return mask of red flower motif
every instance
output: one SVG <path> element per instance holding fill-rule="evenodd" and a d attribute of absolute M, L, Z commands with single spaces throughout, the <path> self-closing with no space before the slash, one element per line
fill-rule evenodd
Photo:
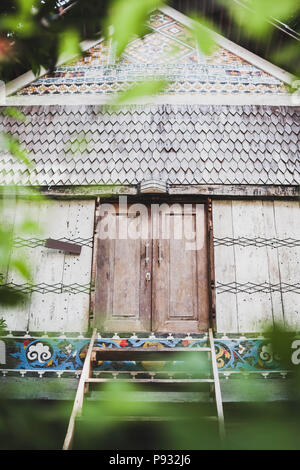
<path fill-rule="evenodd" d="M 122 347 L 124 347 L 128 346 L 128 342 L 126 340 L 122 340 L 120 343 L 121 348 Z"/>
<path fill-rule="evenodd" d="M 25 349 L 27 346 L 30 342 L 30 340 L 28 339 L 26 340 L 25 340 L 23 344 Z"/>
<path fill-rule="evenodd" d="M 184 346 L 188 346 L 190 343 L 190 341 L 188 340 L 182 340 L 182 345 Z"/>

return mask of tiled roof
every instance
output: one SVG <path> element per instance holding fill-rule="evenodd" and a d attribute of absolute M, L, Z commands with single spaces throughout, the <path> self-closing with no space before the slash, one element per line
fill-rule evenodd
<path fill-rule="evenodd" d="M 19 108 L 27 117 L 25 122 L 17 122 L 7 116 L 1 116 L 0 131 L 5 130 L 20 140 L 21 144 L 26 146 L 35 166 L 28 172 L 25 165 L 6 153 L 0 156 L 0 184 L 36 184 L 45 186 L 64 185 L 121 184 L 136 184 L 145 179 L 154 178 L 166 180 L 171 184 L 261 184 L 300 185 L 300 162 L 299 147 L 300 107 L 254 106 L 150 105 L 146 106 L 133 106 L 120 109 L 91 106 L 27 106 Z"/>

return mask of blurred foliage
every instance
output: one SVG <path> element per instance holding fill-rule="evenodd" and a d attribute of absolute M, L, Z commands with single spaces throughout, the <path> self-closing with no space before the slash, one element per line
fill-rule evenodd
<path fill-rule="evenodd" d="M 267 333 L 282 362 L 282 369 L 291 369 L 292 378 L 283 382 L 290 400 L 269 406 L 263 386 L 251 404 L 239 405 L 237 415 L 225 408 L 225 418 L 227 425 L 227 439 L 223 444 L 219 441 L 216 423 L 210 423 L 200 418 L 211 412 L 211 403 L 172 403 L 167 406 L 156 401 L 137 399 L 137 390 L 134 383 L 108 383 L 102 391 L 107 397 L 101 402 L 89 402 L 83 413 L 89 424 L 77 437 L 79 446 L 91 446 L 92 436 L 95 444 L 106 449 L 109 444 L 115 447 L 118 436 L 122 445 L 136 446 L 161 449 L 212 449 L 225 448 L 232 449 L 299 449 L 300 393 L 299 367 L 290 364 L 292 333 L 278 326 Z M 59 59 L 71 57 L 80 53 L 80 40 L 89 38 L 94 40 L 104 34 L 115 41 L 117 56 L 121 54 L 130 40 L 147 32 L 146 21 L 150 11 L 164 3 L 153 0 L 79 0 L 70 3 L 70 8 L 56 6 L 56 0 L 0 0 L 0 79 L 7 81 L 30 69 L 37 75 L 42 67 L 51 71 Z M 61 438 L 66 428 L 71 405 L 57 404 L 49 411 L 49 407 L 30 402 L 9 402 L 3 399 L 0 403 L 0 431 L 2 448 L 17 448 L 36 449 L 57 447 L 57 423 L 60 422 Z M 268 20 L 273 18 L 285 22 L 291 15 L 299 14 L 299 0 L 252 0 L 246 4 L 251 8 L 247 10 L 236 2 L 225 2 L 224 6 L 246 33 L 264 41 L 274 27 Z M 18 198 L 18 188 L 11 187 L 7 195 L 3 194 L 0 203 L 0 285 L 4 283 L 9 271 L 26 281 L 31 281 L 31 271 L 20 251 L 11 252 L 13 236 L 31 234 L 38 230 L 35 221 L 24 214 L 24 220 L 12 227 L 6 217 L 7 202 Z M 162 91 L 167 84 L 160 79 L 138 83 L 117 98 L 118 105 Z M 214 47 L 213 35 L 205 28 L 216 29 L 199 15 L 191 15 L 195 20 L 193 32 L 201 50 L 206 54 L 211 53 Z M 30 159 L 26 151 L 12 134 L 3 133 L 0 137 L 1 148 L 28 166 L 30 172 Z M 162 417 L 167 411 L 172 420 L 149 426 L 120 424 L 120 418 L 129 415 Z M 0 304 L 8 306 L 24 300 L 12 289 L 3 286 L 0 290 Z M 81 152 L 86 140 L 80 135 L 70 146 L 70 153 Z M 287 55 L 298 60 L 298 43 L 282 51 L 282 63 Z M 4 111 L 9 118 L 22 121 L 25 117 L 16 109 L 7 107 Z M 238 387 L 241 397 L 255 385 L 251 377 Z M 207 373 L 204 365 L 190 363 L 188 367 L 197 372 Z M 37 198 L 36 191 L 28 189 L 28 197 Z M 1 321 L 0 328 L 7 328 Z"/>
<path fill-rule="evenodd" d="M 35 74 L 39 74 L 41 67 L 52 71 L 62 54 L 68 58 L 80 52 L 80 42 L 84 39 L 96 39 L 105 34 L 108 38 L 112 36 L 116 42 L 117 54 L 121 54 L 130 39 L 136 36 L 141 36 L 147 31 L 146 24 L 147 17 L 152 9 L 163 4 L 163 1 L 151 0 L 80 0 L 67 2 L 64 7 L 58 7 L 56 0 L 2 0 L 0 6 L 0 78 L 6 82 L 31 68 Z"/>
<path fill-rule="evenodd" d="M 128 88 L 123 92 L 119 93 L 116 98 L 113 99 L 112 104 L 117 105 L 122 105 L 130 103 L 131 101 L 135 102 L 139 99 L 143 99 L 160 93 L 166 88 L 168 84 L 166 80 L 163 80 L 159 78 L 157 79 L 150 79 L 146 81 L 142 81 Z"/>
<path fill-rule="evenodd" d="M 152 396 L 150 390 L 133 382 L 121 384 L 113 382 L 104 384 L 98 397 L 102 401 L 88 401 L 85 406 L 82 418 L 77 424 L 77 433 L 75 441 L 76 448 L 85 449 L 135 449 L 209 450 L 213 449 L 256 450 L 300 449 L 300 394 L 300 368 L 291 364 L 291 342 L 296 336 L 282 326 L 266 329 L 264 336 L 270 339 L 271 346 L 281 362 L 281 369 L 290 371 L 287 378 L 282 378 L 278 373 L 277 378 L 264 378 L 260 373 L 249 375 L 245 378 L 242 374 L 229 379 L 230 385 L 235 391 L 236 403 L 223 403 L 225 417 L 226 437 L 224 441 L 220 440 L 217 421 L 207 419 L 207 416 L 217 416 L 213 395 L 210 391 L 205 392 L 202 386 L 193 389 L 193 398 L 186 398 L 185 402 L 180 400 L 178 391 L 174 396 L 171 390 L 166 392 L 169 403 L 155 399 L 155 391 Z M 199 353 L 199 357 L 187 361 L 182 354 L 177 357 L 174 370 L 184 372 L 190 378 L 206 378 L 211 376 L 210 363 Z M 280 385 L 281 391 L 277 398 L 270 388 Z M 137 417 L 131 423 L 124 421 L 125 416 Z M 160 422 L 151 421 L 152 417 L 160 417 Z M 183 386 L 181 392 L 191 389 Z M 139 421 L 138 417 L 143 417 L 144 421 Z"/>
<path fill-rule="evenodd" d="M 136 0 L 113 0 L 111 3 L 111 8 L 109 9 L 109 13 L 105 21 L 105 30 L 107 35 L 111 35 L 116 44 L 116 56 L 119 58 L 129 42 L 136 35 L 140 37 L 144 36 L 148 30 L 146 23 L 151 11 L 156 9 L 163 5 L 164 1 L 162 0 L 142 0 L 144 1 Z"/>
<path fill-rule="evenodd" d="M 220 449 L 231 450 L 300 450 L 300 418 L 300 373 L 299 366 L 291 367 L 291 342 L 294 338 L 290 331 L 282 327 L 266 331 L 275 351 L 280 351 L 282 359 L 282 370 L 286 370 L 287 365 L 290 372 L 285 379 L 279 375 L 266 379 L 259 372 L 245 377 L 241 374 L 233 374 L 229 381 L 225 380 L 235 392 L 235 401 L 223 403 L 225 415 L 226 438 L 222 441 L 219 437 L 217 421 L 206 417 L 216 415 L 215 404 L 210 389 L 204 384 L 194 385 L 191 392 L 191 387 L 183 384 L 181 388 L 170 386 L 156 388 L 154 383 L 141 384 L 134 381 L 128 382 L 117 380 L 100 384 L 90 384 L 90 388 L 84 401 L 83 413 L 76 423 L 73 449 L 120 450 L 215 450 Z M 28 380 L 21 386 L 22 379 L 10 389 L 8 385 L 0 401 L 0 445 L 2 449 L 61 449 L 71 412 L 72 402 L 29 400 L 29 396 L 36 397 L 36 382 L 43 383 L 49 382 L 36 378 L 32 382 Z M 211 376 L 210 362 L 200 353 L 198 357 L 188 361 L 184 355 L 177 355 L 175 365 L 170 363 L 167 368 L 180 375 L 181 372 L 190 378 L 206 378 Z M 61 383 L 63 379 L 51 380 L 46 395 L 49 397 L 66 395 L 66 384 Z M 270 388 L 280 386 L 281 394 L 275 399 L 271 399 Z M 18 387 L 28 400 L 16 402 Z M 6 400 L 9 393 L 12 400 Z M 166 373 L 166 378 L 170 377 L 170 373 Z M 153 361 L 150 368 L 154 370 Z"/>
<path fill-rule="evenodd" d="M 11 186 L 10 188 L 2 188 L 0 199 L 0 218 L 1 222 L 0 227 L 0 306 L 13 307 L 21 303 L 25 303 L 28 299 L 27 295 L 6 284 L 13 278 L 17 278 L 25 282 L 32 282 L 32 277 L 31 267 L 22 249 L 12 250 L 14 237 L 25 237 L 40 234 L 41 230 L 37 222 L 33 219 L 31 214 L 23 213 L 21 219 L 15 220 L 12 216 L 18 205 L 18 187 Z M 29 174 L 32 164 L 25 148 L 21 146 L 18 140 L 9 133 L 5 132 L 0 132 L 0 147 L 2 151 L 26 165 Z M 1 114 L 8 117 L 12 122 L 24 122 L 26 118 L 24 114 L 16 108 L 12 107 L 1 108 Z M 38 205 L 43 199 L 40 194 L 33 189 L 28 188 L 26 195 L 27 199 L 34 199 Z"/>
<path fill-rule="evenodd" d="M 3 132 L 0 135 L 0 147 L 4 152 L 14 156 L 19 160 L 26 164 L 28 168 L 32 165 L 28 157 L 28 155 L 25 149 L 21 147 L 21 146 L 18 139 L 14 137 L 10 134 Z"/>
<path fill-rule="evenodd" d="M 5 384 L 1 383 L 2 390 L 4 386 L 6 392 L 0 391 L 0 450 L 61 450 L 62 444 L 64 437 L 66 424 L 71 411 L 72 403 L 61 400 L 42 400 L 18 399 L 16 392 L 19 386 L 29 394 L 36 395 L 36 390 L 42 386 L 36 382 L 42 379 L 36 378 L 28 382 L 24 378 L 22 385 L 20 383 L 7 385 L 7 378 L 4 378 Z M 48 393 L 63 393 L 62 387 L 57 380 L 55 385 L 48 385 Z"/>
<path fill-rule="evenodd" d="M 14 237 L 25 237 L 40 234 L 41 231 L 37 222 L 32 217 L 30 213 L 22 213 L 23 217 L 19 220 L 13 220 L 12 216 L 17 206 L 17 200 L 12 188 L 11 189 L 9 197 L 2 196 L 0 200 L 0 221 L 1 219 L 0 229 L 0 306 L 10 307 L 14 307 L 22 302 L 26 302 L 28 297 L 25 293 L 20 292 L 13 287 L 7 284 L 13 279 L 16 283 L 17 278 L 19 283 L 27 283 L 32 281 L 32 268 L 22 248 L 13 249 L 13 241 Z M 39 200 L 35 199 L 37 205 Z M 33 197 L 36 198 L 35 194 Z"/>
<path fill-rule="evenodd" d="M 17 121 L 24 122 L 26 121 L 26 117 L 24 113 L 21 112 L 18 108 L 12 107 L 4 107 L 1 109 L 1 113 L 3 116 L 7 116 L 12 118 Z"/>
<path fill-rule="evenodd" d="M 65 150 L 66 154 L 70 154 L 74 156 L 74 157 L 79 156 L 86 150 L 88 143 L 87 137 L 83 131 L 78 134 L 76 134 L 67 142 L 65 146 Z"/>
<path fill-rule="evenodd" d="M 56 0 L 1 0 L 0 7 L 0 78 L 6 82 L 30 69 L 37 75 L 43 66 L 46 70 L 53 70 L 62 51 L 73 54 L 79 50 L 79 40 L 98 37 L 101 30 L 101 23 L 108 13 L 109 0 L 83 0 L 71 1 L 63 7 L 58 7 Z M 69 3 L 72 7 L 67 9 Z"/>
<path fill-rule="evenodd" d="M 194 20 L 194 24 L 192 32 L 198 45 L 200 49 L 205 55 L 211 55 L 216 48 L 216 44 L 212 33 L 217 32 L 215 27 L 212 22 L 203 17 L 196 14 L 190 14 L 190 17 Z"/>
<path fill-rule="evenodd" d="M 299 0 L 288 0 L 284 1 L 278 0 L 233 0 L 228 2 L 227 0 L 219 0 L 220 5 L 224 8 L 233 19 L 237 27 L 240 27 L 241 35 L 252 38 L 259 43 L 264 44 L 272 38 L 277 31 L 277 27 L 281 28 L 286 32 L 284 41 L 281 48 L 275 51 L 271 51 L 269 59 L 278 65 L 289 71 L 296 77 L 300 77 L 300 64 L 299 27 L 295 26 L 296 31 L 289 30 L 289 25 L 294 23 L 299 25 L 300 13 L 300 4 Z M 292 33 L 294 37 L 298 37 L 298 40 L 290 37 L 287 33 Z M 300 88 L 299 84 L 295 83 L 295 88 Z"/>
<path fill-rule="evenodd" d="M 67 29 L 60 34 L 59 44 L 58 51 L 58 56 L 62 61 L 64 56 L 67 60 L 70 58 L 78 56 L 82 53 L 79 45 L 80 39 L 79 32 L 75 29 Z"/>
<path fill-rule="evenodd" d="M 71 0 L 62 7 L 58 6 L 56 0 L 2 0 L 0 6 L 0 79 L 7 81 L 30 69 L 37 75 L 43 66 L 46 70 L 53 70 L 63 52 L 64 57 L 73 56 L 80 53 L 80 42 L 84 39 L 96 39 L 104 35 L 115 40 L 117 56 L 121 54 L 130 40 L 137 36 L 142 37 L 148 30 L 145 22 L 151 10 L 158 8 L 167 2 L 163 0 Z M 295 17 L 299 17 L 300 5 L 298 0 L 288 0 L 284 2 L 280 0 L 250 0 L 246 2 L 242 0 L 231 1 L 219 0 L 222 7 L 241 29 L 241 33 L 259 40 L 264 41 L 272 35 L 278 22 L 287 23 Z M 215 30 L 214 21 L 202 16 L 193 13 L 189 15 L 199 23 L 195 27 L 195 34 L 199 41 L 199 46 L 205 53 L 209 53 L 213 45 L 208 33 L 200 24 Z M 294 63 L 298 65 L 299 77 L 299 41 L 295 40 L 283 45 L 283 50 L 287 49 L 289 61 L 294 56 Z M 284 66 L 287 60 L 287 55 L 277 52 L 274 58 Z M 171 0 L 166 3 L 173 4 Z"/>
<path fill-rule="evenodd" d="M 300 5 L 298 0 L 287 0 L 283 1 L 275 0 L 251 0 L 245 1 L 241 0 L 241 1 L 222 2 L 225 8 L 229 9 L 235 20 L 238 24 L 242 25 L 249 34 L 254 36 L 257 38 L 266 38 L 271 32 L 273 27 L 271 20 L 275 19 L 287 23 L 290 17 L 300 12 Z"/>
<path fill-rule="evenodd" d="M 0 335 L 6 332 L 7 330 L 7 326 L 6 321 L 2 318 L 0 318 Z"/>

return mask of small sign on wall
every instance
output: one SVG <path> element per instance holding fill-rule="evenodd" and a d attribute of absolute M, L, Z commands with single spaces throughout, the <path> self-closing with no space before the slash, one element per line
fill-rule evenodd
<path fill-rule="evenodd" d="M 82 246 L 77 244 L 62 241 L 49 238 L 49 239 L 46 240 L 45 245 L 48 248 L 50 248 L 70 253 L 78 255 L 80 255 Z"/>

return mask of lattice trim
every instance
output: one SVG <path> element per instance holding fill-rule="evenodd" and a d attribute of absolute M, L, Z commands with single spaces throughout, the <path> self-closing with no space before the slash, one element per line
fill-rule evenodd
<path fill-rule="evenodd" d="M 87 284 L 83 285 L 76 283 L 69 285 L 64 285 L 63 283 L 49 284 L 44 283 L 36 284 L 25 283 L 23 284 L 9 283 L 5 283 L 0 286 L 0 293 L 2 288 L 10 288 L 16 291 L 21 292 L 25 294 L 33 293 L 34 292 L 44 294 L 53 293 L 57 294 L 66 293 L 78 294 L 79 293 L 90 294 L 94 290 L 94 286 Z"/>
<path fill-rule="evenodd" d="M 230 283 L 217 283 L 216 287 L 218 294 L 225 293 L 234 293 L 232 294 L 243 293 L 252 294 L 261 292 L 266 293 L 279 292 L 283 293 L 292 292 L 300 295 L 300 283 L 292 284 L 287 283 L 283 283 L 271 284 L 266 282 L 264 283 L 256 283 L 250 282 L 244 283 L 232 282 Z"/>
<path fill-rule="evenodd" d="M 260 238 L 262 237 L 254 238 L 248 238 L 244 237 L 236 238 L 226 237 L 222 238 L 214 237 L 214 246 L 231 246 L 235 245 L 242 246 L 270 247 L 275 248 L 287 247 L 292 248 L 300 246 L 300 240 L 295 239 L 291 238 L 282 239 L 272 238 Z"/>
<path fill-rule="evenodd" d="M 26 247 L 33 248 L 45 245 L 46 239 L 34 238 L 27 238 L 15 237 L 12 242 L 12 246 L 15 248 Z M 88 238 L 86 239 L 78 237 L 79 238 L 70 239 L 63 237 L 61 238 L 56 238 L 57 241 L 67 242 L 76 244 L 82 246 L 86 246 L 92 248 L 93 244 L 93 238 Z"/>

